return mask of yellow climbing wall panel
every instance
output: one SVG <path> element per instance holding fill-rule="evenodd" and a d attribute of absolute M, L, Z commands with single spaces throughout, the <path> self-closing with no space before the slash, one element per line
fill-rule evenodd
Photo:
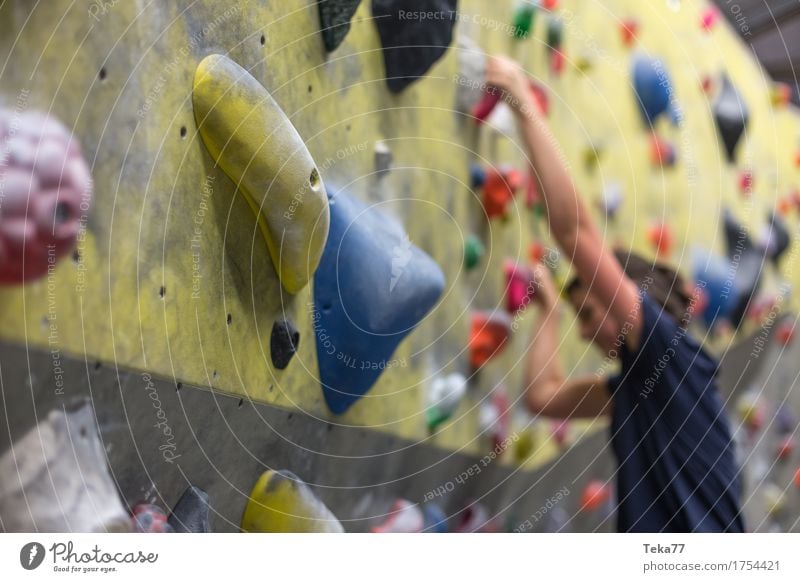
<path fill-rule="evenodd" d="M 524 314 L 509 348 L 472 379 L 469 393 L 452 420 L 431 437 L 425 425 L 425 390 L 435 373 L 467 372 L 466 347 L 470 309 L 503 309 L 502 259 L 526 259 L 534 231 L 547 242 L 544 226 L 518 198 L 509 219 L 485 224 L 476 194 L 469 192 L 469 163 L 476 157 L 523 166 L 523 156 L 514 141 L 475 126 L 454 110 L 460 72 L 455 44 L 424 78 L 398 96 L 387 92 L 378 37 L 367 0 L 361 4 L 344 44 L 328 56 L 322 44 L 316 7 L 313 1 L 77 2 L 53 0 L 45 11 L 21 0 L 0 7 L 1 102 L 6 108 L 49 110 L 74 130 L 93 169 L 96 197 L 74 259 L 63 261 L 47 279 L 0 292 L 0 334 L 5 340 L 115 364 L 308 413 L 335 422 L 365 426 L 467 453 L 487 450 L 486 438 L 478 436 L 478 407 L 493 386 L 503 382 L 514 400 L 520 391 L 523 356 L 536 322 L 532 313 Z M 539 11 L 531 38 L 515 42 L 509 33 L 513 2 L 462 1 L 455 36 L 467 36 L 487 51 L 513 54 L 549 90 L 550 120 L 582 193 L 594 205 L 606 180 L 621 183 L 626 200 L 615 222 L 603 223 L 607 237 L 651 255 L 645 232 L 651 221 L 664 220 L 674 228 L 676 243 L 671 261 L 688 273 L 692 244 L 723 251 L 717 217 L 726 205 L 757 232 L 775 201 L 800 183 L 800 171 L 794 164 L 800 132 L 797 111 L 772 107 L 769 81 L 726 22 L 705 34 L 699 24 L 703 1 L 684 1 L 676 12 L 666 2 L 563 0 L 557 13 L 564 19 L 566 66 L 561 77 L 549 73 L 544 13 Z M 395 353 L 400 366 L 384 374 L 367 396 L 339 418 L 329 415 L 319 387 L 308 287 L 294 297 L 283 294 L 250 208 L 207 154 L 196 131 L 190 95 L 196 64 L 211 53 L 224 53 L 246 68 L 270 91 L 303 137 L 329 187 L 343 188 L 400 218 L 414 243 L 440 263 L 448 283 L 441 303 Z M 658 132 L 675 143 L 679 159 L 674 169 L 654 169 L 630 80 L 631 56 L 636 49 L 663 59 L 685 119 L 679 128 L 659 121 Z M 708 96 L 700 89 L 701 77 L 727 71 L 751 109 L 751 123 L 734 166 L 729 166 L 719 145 Z M 273 370 L 268 352 L 272 322 L 286 313 L 301 331 L 299 353 L 285 371 Z M 580 340 L 570 318 L 565 318 L 562 354 L 571 373 L 596 369 L 601 360 Z M 478 270 L 466 274 L 462 267 L 463 238 L 471 232 L 479 234 L 489 250 Z M 374 175 L 374 145 L 380 139 L 392 150 L 395 168 L 382 179 Z M 623 18 L 639 19 L 639 41 L 631 50 L 622 43 L 618 25 Z M 746 165 L 754 170 L 756 188 L 748 200 L 738 195 L 738 171 Z M 542 438 L 536 442 L 529 467 L 553 458 L 558 451 Z M 592 146 L 599 151 L 596 167 L 584 163 Z M 529 421 L 520 415 L 516 429 Z M 797 215 L 787 217 L 793 230 Z"/>

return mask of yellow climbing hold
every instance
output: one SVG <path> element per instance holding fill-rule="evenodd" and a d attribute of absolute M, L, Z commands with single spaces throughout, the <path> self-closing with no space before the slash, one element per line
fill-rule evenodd
<path fill-rule="evenodd" d="M 311 533 L 340 533 L 344 531 L 339 521 L 305 483 L 289 471 L 276 471 L 270 470 L 262 474 L 253 489 L 243 515 L 241 526 L 241 531 L 255 533 L 290 533 L 294 532 Z"/>
<path fill-rule="evenodd" d="M 302 139 L 285 114 L 264 87 L 242 67 L 223 55 L 211 55 L 202 60 L 195 73 L 193 88 L 193 104 L 195 119 L 205 146 L 220 168 L 235 182 L 254 212 L 282 285 L 287 292 L 295 294 L 305 287 L 317 268 L 328 235 L 329 215 L 327 196 L 318 170 Z"/>

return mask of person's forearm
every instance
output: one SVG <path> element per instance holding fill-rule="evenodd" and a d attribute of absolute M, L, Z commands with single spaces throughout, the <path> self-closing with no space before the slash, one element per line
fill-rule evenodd
<path fill-rule="evenodd" d="M 564 381 L 564 377 L 558 353 L 559 327 L 559 317 L 556 307 L 541 318 L 540 324 L 534 335 L 528 353 L 524 378 L 527 402 L 532 403 L 545 403 Z"/>
<path fill-rule="evenodd" d="M 587 213 L 586 207 L 580 197 L 557 147 L 557 143 L 546 123 L 534 110 L 535 105 L 531 102 L 520 108 L 517 114 L 522 137 L 529 155 L 529 159 L 534 171 L 533 178 L 539 180 L 539 190 L 543 197 L 545 209 L 553 236 L 568 256 L 573 256 L 578 235 L 594 234 L 594 227 Z"/>

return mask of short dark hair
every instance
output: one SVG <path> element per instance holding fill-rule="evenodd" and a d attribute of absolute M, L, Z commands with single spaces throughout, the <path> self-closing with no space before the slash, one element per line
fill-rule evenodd
<path fill-rule="evenodd" d="M 674 269 L 659 261 L 649 261 L 636 253 L 616 248 L 614 255 L 628 277 L 642 289 L 682 326 L 687 326 L 691 318 L 691 312 L 693 297 L 683 277 Z M 564 293 L 568 296 L 575 292 L 582 284 L 579 277 L 575 275 L 564 288 Z"/>

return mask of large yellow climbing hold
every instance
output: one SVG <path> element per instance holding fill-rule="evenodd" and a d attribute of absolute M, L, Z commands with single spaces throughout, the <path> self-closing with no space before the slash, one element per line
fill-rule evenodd
<path fill-rule="evenodd" d="M 241 531 L 255 533 L 291 533 L 295 532 L 310 533 L 342 533 L 343 529 L 339 521 L 305 483 L 289 471 L 276 471 L 270 470 L 262 474 L 253 489 L 243 515 L 241 526 Z"/>
<path fill-rule="evenodd" d="M 328 235 L 329 215 L 327 196 L 318 170 L 302 139 L 288 118 L 263 85 L 238 64 L 223 55 L 211 55 L 202 60 L 195 73 L 193 88 L 193 104 L 195 119 L 204 144 L 218 165 L 236 184 L 255 213 L 282 285 L 287 292 L 295 294 L 305 287 L 317 268 Z"/>

